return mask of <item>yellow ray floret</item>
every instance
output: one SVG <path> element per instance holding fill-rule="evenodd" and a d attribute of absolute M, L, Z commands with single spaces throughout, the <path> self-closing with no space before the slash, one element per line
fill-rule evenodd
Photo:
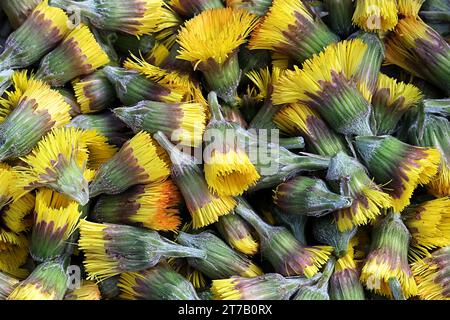
<path fill-rule="evenodd" d="M 95 282 L 87 280 L 83 280 L 81 286 L 71 291 L 65 296 L 64 300 L 101 300 L 101 293 L 98 286 Z"/>
<path fill-rule="evenodd" d="M 69 18 L 64 10 L 48 5 L 48 0 L 43 0 L 34 10 L 31 16 L 40 17 L 41 25 L 45 25 L 46 31 L 49 34 L 55 30 L 57 30 L 60 36 L 66 35 L 69 31 Z"/>
<path fill-rule="evenodd" d="M 3 220 L 3 224 L 11 231 L 15 233 L 19 233 L 28 230 L 30 226 L 30 222 L 26 220 L 26 216 L 31 213 L 35 205 L 35 196 L 32 194 L 25 194 L 25 195 L 14 201 L 2 209 L 2 212 L 0 212 L 1 218 Z"/>
<path fill-rule="evenodd" d="M 89 275 L 88 280 L 102 280 L 110 277 L 119 274 L 118 267 L 119 262 L 108 257 L 106 245 L 108 240 L 104 239 L 105 234 L 104 230 L 107 226 L 106 225 L 85 221 L 87 220 L 81 220 L 80 225 L 80 239 L 78 243 L 80 249 L 84 251 L 85 255 L 84 265 Z"/>
<path fill-rule="evenodd" d="M 255 97 L 259 100 L 270 98 L 271 92 L 273 88 L 273 84 L 274 84 L 279 80 L 280 76 L 284 73 L 282 69 L 273 66 L 271 73 L 268 68 L 264 68 L 259 70 L 253 70 L 247 73 L 247 77 L 251 80 L 258 90 L 259 92 Z"/>
<path fill-rule="evenodd" d="M 47 135 L 39 142 L 37 147 L 33 150 L 31 154 L 21 159 L 30 166 L 22 169 L 17 173 L 24 178 L 25 187 L 34 182 L 39 182 L 48 172 L 51 169 L 63 159 L 67 160 L 74 159 L 77 165 L 82 168 L 88 159 L 88 147 L 83 139 L 84 133 L 82 130 L 71 127 L 72 128 L 63 128 L 55 129 Z"/>
<path fill-rule="evenodd" d="M 302 71 L 295 65 L 293 71 L 286 71 L 284 76 L 281 76 L 279 80 L 275 85 L 274 92 L 272 97 L 274 104 L 283 104 L 294 103 L 300 101 L 310 101 L 313 99 L 307 94 L 316 94 L 322 90 L 322 82 L 333 83 L 333 73 L 342 74 L 348 79 L 352 79 L 355 75 L 367 49 L 367 45 L 360 39 L 342 41 L 336 44 L 329 45 L 323 52 L 304 62 Z M 371 101 L 367 91 L 360 89 L 365 98 Z"/>
<path fill-rule="evenodd" d="M 162 148 L 160 148 L 148 133 L 142 131 L 138 133 L 131 139 L 126 147 L 130 149 L 137 162 L 137 166 L 141 167 L 148 176 L 150 181 L 159 181 L 163 180 L 169 176 L 170 172 L 167 155 Z"/>
<path fill-rule="evenodd" d="M 416 53 L 412 52 L 417 46 L 416 40 L 418 39 L 433 40 L 427 34 L 429 27 L 422 21 L 413 17 L 409 17 L 400 20 L 395 31 L 387 41 L 385 41 L 386 51 L 386 61 L 399 66 L 415 76 L 419 76 L 420 71 L 412 67 L 412 63 L 415 65 L 419 65 L 422 60 Z"/>
<path fill-rule="evenodd" d="M 259 24 L 253 33 L 249 42 L 249 48 L 254 49 L 261 49 L 274 50 L 278 49 L 284 45 L 291 45 L 292 40 L 284 34 L 291 28 L 296 26 L 298 24 L 297 17 L 300 16 L 311 23 L 315 23 L 316 18 L 308 7 L 302 1 L 282 0 L 274 0 L 269 11 Z"/>
<path fill-rule="evenodd" d="M 55 300 L 57 296 L 56 292 L 52 290 L 45 290 L 40 283 L 31 283 L 19 286 L 8 296 L 7 300 Z"/>
<path fill-rule="evenodd" d="M 260 176 L 245 152 L 240 150 L 229 150 L 225 153 L 215 150 L 212 154 L 210 159 L 206 162 L 204 167 L 206 180 L 210 189 L 215 193 L 221 196 L 235 196 L 242 195 L 247 189 L 255 184 L 259 180 Z"/>
<path fill-rule="evenodd" d="M 312 131 L 311 133 L 308 127 L 307 120 L 311 117 L 320 119 L 320 116 L 313 110 L 307 106 L 301 104 L 295 103 L 281 109 L 274 117 L 274 123 L 284 132 L 292 136 L 300 134 L 299 130 L 305 133 L 310 136 L 312 136 Z"/>
<path fill-rule="evenodd" d="M 370 187 L 366 187 L 361 190 L 359 194 L 356 194 L 351 207 L 337 211 L 336 214 L 336 221 L 339 231 L 343 232 L 350 230 L 355 226 L 365 225 L 375 220 L 382 213 L 383 209 L 391 208 L 393 200 L 387 193 Z"/>
<path fill-rule="evenodd" d="M 411 232 L 412 238 L 412 243 L 413 257 L 423 256 L 423 253 L 431 249 L 439 247 L 444 247 L 450 245 L 450 198 L 447 197 L 437 199 L 428 201 L 413 207 L 404 220 L 405 224 Z"/>
<path fill-rule="evenodd" d="M 88 167 L 94 169 L 98 169 L 101 165 L 112 157 L 117 151 L 117 147 L 113 146 L 108 143 L 108 138 L 100 134 L 95 130 L 84 130 L 82 133 L 82 139 L 86 146 L 89 152 Z"/>
<path fill-rule="evenodd" d="M 36 193 L 36 203 L 40 202 L 41 203 L 45 203 L 51 208 L 57 209 L 69 207 L 68 206 L 75 201 L 62 194 L 47 188 L 39 188 L 37 192 Z"/>
<path fill-rule="evenodd" d="M 401 104 L 402 110 L 407 110 L 418 103 L 423 97 L 421 91 L 415 86 L 411 84 L 407 84 L 403 82 L 399 82 L 395 79 L 380 73 L 379 76 L 377 86 L 377 90 L 386 89 L 389 91 L 389 95 L 388 99 L 386 103 L 387 106 L 392 106 L 395 101 L 400 98 L 405 101 Z"/>
<path fill-rule="evenodd" d="M 225 215 L 229 213 L 236 207 L 237 203 L 235 199 L 231 197 L 224 197 L 216 198 L 218 197 L 213 197 L 204 205 L 191 213 L 193 221 L 193 228 L 200 228 L 211 224 L 217 222 L 220 216 Z"/>
<path fill-rule="evenodd" d="M 412 272 L 417 283 L 419 297 L 423 300 L 450 300 L 450 296 L 447 291 L 447 294 L 444 287 L 445 283 L 442 279 L 442 268 L 435 262 L 431 256 L 425 258 L 412 263 L 411 268 Z M 440 276 L 442 280 L 438 281 L 438 276 Z"/>
<path fill-rule="evenodd" d="M 84 64 L 82 66 L 86 66 L 92 71 L 93 71 L 109 63 L 109 58 L 100 45 L 96 40 L 94 36 L 90 30 L 86 25 L 81 25 L 76 28 L 70 32 L 64 40 L 62 45 L 70 47 L 74 46 L 73 49 L 77 56 L 73 58 Z"/>
<path fill-rule="evenodd" d="M 353 23 L 357 25 L 361 28 L 367 31 L 380 31 L 385 32 L 394 29 L 398 21 L 397 0 L 358 0 L 356 3 L 356 8 L 353 17 Z"/>
<path fill-rule="evenodd" d="M 54 90 L 46 83 L 35 79 L 31 75 L 28 79 L 26 71 L 18 71 L 13 74 L 12 81 L 16 91 L 16 93 L 11 101 L 14 106 L 18 106 L 22 104 L 30 104 L 33 108 L 34 112 L 44 112 L 50 115 L 51 121 L 54 122 L 53 127 L 60 127 L 70 122 L 70 113 L 71 108 L 69 104 L 65 102 L 64 98 L 58 91 Z"/>
<path fill-rule="evenodd" d="M 163 181 L 165 182 L 154 184 L 150 184 L 145 187 L 144 193 L 139 195 L 137 202 L 139 204 L 139 208 L 136 213 L 130 216 L 130 220 L 138 223 L 142 223 L 145 227 L 155 230 L 172 231 L 177 230 L 181 223 L 179 212 L 177 206 L 181 200 L 181 196 L 175 184 L 170 180 Z"/>
<path fill-rule="evenodd" d="M 233 237 L 229 237 L 230 246 L 245 254 L 249 255 L 253 255 L 257 253 L 259 248 L 259 243 L 249 234 L 242 238 L 237 239 Z"/>
<path fill-rule="evenodd" d="M 430 193 L 435 196 L 438 197 L 450 196 L 450 168 L 448 164 L 446 159 L 441 155 L 441 164 L 439 168 L 438 172 L 434 178 L 430 182 L 427 186 Z"/>
<path fill-rule="evenodd" d="M 399 13 L 402 15 L 406 17 L 418 17 L 419 12 L 421 7 L 425 1 L 426 0 L 397 0 L 397 4 Z"/>
<path fill-rule="evenodd" d="M 256 25 L 257 21 L 257 17 L 244 10 L 238 10 L 230 8 L 223 8 L 207 10 L 203 12 L 187 22 L 181 30 L 178 36 L 178 41 L 181 47 L 178 58 L 193 62 L 195 66 L 210 59 L 221 65 L 225 62 L 238 47 L 245 42 L 247 37 Z"/>
<path fill-rule="evenodd" d="M 392 278 L 398 279 L 402 288 L 405 297 L 408 298 L 417 294 L 417 285 L 409 269 L 405 270 L 399 262 L 392 266 L 391 263 L 375 257 L 368 260 L 363 267 L 360 279 L 367 287 L 369 289 L 388 297 L 392 297 L 392 293 L 389 284 L 389 280 Z"/>
<path fill-rule="evenodd" d="M 410 199 L 414 191 L 418 185 L 427 185 L 437 173 L 440 163 L 441 156 L 438 150 L 433 148 L 419 148 L 424 150 L 425 155 L 422 159 L 415 159 L 414 163 L 406 163 L 403 167 L 404 171 L 404 175 L 400 178 L 404 187 L 404 191 L 399 198 L 393 197 L 392 204 L 393 202 L 393 207 L 396 212 L 401 212 L 410 203 Z"/>
<path fill-rule="evenodd" d="M 44 222 L 47 226 L 45 231 L 50 233 L 42 236 L 48 236 L 52 233 L 58 234 L 62 231 L 63 232 L 60 236 L 61 241 L 67 240 L 72 233 L 78 228 L 81 212 L 78 210 L 79 204 L 73 201 L 66 207 L 55 208 L 51 207 L 51 202 L 46 202 L 42 196 L 36 199 L 35 216 L 34 224 L 36 226 Z"/>
<path fill-rule="evenodd" d="M 207 103 L 198 84 L 195 83 L 188 74 L 183 74 L 176 71 L 172 71 L 166 70 L 150 63 L 131 54 L 131 57 L 124 62 L 124 67 L 128 69 L 137 71 L 171 91 L 169 95 L 161 97 L 162 101 L 167 102 L 188 102 L 199 103 L 206 107 Z"/>
<path fill-rule="evenodd" d="M 241 300 L 242 298 L 240 291 L 235 287 L 239 284 L 237 279 L 231 278 L 228 279 L 213 280 L 211 288 L 211 292 L 212 292 L 215 300 Z"/>

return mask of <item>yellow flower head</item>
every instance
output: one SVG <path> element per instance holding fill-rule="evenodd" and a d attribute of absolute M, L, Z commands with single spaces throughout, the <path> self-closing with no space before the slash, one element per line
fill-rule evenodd
<path fill-rule="evenodd" d="M 329 46 L 319 54 L 304 62 L 302 70 L 295 66 L 293 71 L 286 71 L 284 75 L 280 77 L 279 81 L 275 85 L 274 92 L 272 97 L 274 104 L 283 104 L 294 103 L 300 101 L 308 102 L 314 100 L 310 95 L 319 93 L 324 90 L 323 83 L 332 83 L 336 74 L 339 74 L 350 81 L 355 75 L 367 49 L 367 45 L 360 39 L 346 40 Z M 370 101 L 370 94 L 364 90 L 360 89 L 361 93 L 366 99 Z"/>
<path fill-rule="evenodd" d="M 404 222 L 412 234 L 411 253 L 412 257 L 416 259 L 421 257 L 428 252 L 428 250 L 440 247 L 444 247 L 450 245 L 450 198 L 446 197 L 432 200 L 416 205 L 407 208 L 405 213 Z"/>
<path fill-rule="evenodd" d="M 36 261 L 43 261 L 60 256 L 65 248 L 66 242 L 74 231 L 78 228 L 79 221 L 81 214 L 78 203 L 72 200 L 67 206 L 56 207 L 51 204 L 63 204 L 58 198 L 64 198 L 64 195 L 49 195 L 53 191 L 47 190 L 37 192 L 36 203 L 30 250 L 31 254 Z"/>
<path fill-rule="evenodd" d="M 19 184 L 25 189 L 30 190 L 36 187 L 47 187 L 64 194 L 84 205 L 88 200 L 87 180 L 83 177 L 89 154 L 88 141 L 86 132 L 72 127 L 55 129 L 41 140 L 31 154 L 22 159 L 29 167 L 17 167 L 17 173 L 19 176 Z"/>
<path fill-rule="evenodd" d="M 112 194 L 116 194 L 124 191 L 132 185 L 143 184 L 165 180 L 170 174 L 167 161 L 167 157 L 163 150 L 157 146 L 149 134 L 141 131 L 136 134 L 133 138 L 126 142 L 116 154 L 100 166 L 90 186 L 91 196 L 95 196 L 103 193 Z"/>
<path fill-rule="evenodd" d="M 365 30 L 375 32 L 379 31 L 384 32 L 394 29 L 398 21 L 397 0 L 358 0 L 356 3 L 356 8 L 353 17 L 353 23 Z"/>
<path fill-rule="evenodd" d="M 213 9 L 205 11 L 188 21 L 181 30 L 178 37 L 178 41 L 181 47 L 178 58 L 193 62 L 195 69 L 201 63 L 206 64 L 211 60 L 220 65 L 221 65 L 229 59 L 240 45 L 245 43 L 247 37 L 256 25 L 257 21 L 257 17 L 244 10 L 235 10 L 231 8 L 224 8 L 220 9 Z"/>
<path fill-rule="evenodd" d="M 37 77 L 49 83 L 54 86 L 62 86 L 67 82 L 79 76 L 90 74 L 99 68 L 109 63 L 109 57 L 97 41 L 87 25 L 80 25 L 71 31 L 65 38 L 61 44 L 41 60 L 40 67 L 37 73 Z"/>
<path fill-rule="evenodd" d="M 193 81 L 189 75 L 174 71 L 169 71 L 157 66 L 156 61 L 154 65 L 142 59 L 139 59 L 133 55 L 124 62 L 124 67 L 128 69 L 137 71 L 164 87 L 170 90 L 170 94 L 166 96 L 161 96 L 162 101 L 175 103 L 184 101 L 188 102 L 199 103 L 206 107 L 207 103 L 198 84 Z"/>
<path fill-rule="evenodd" d="M 118 195 L 103 195 L 99 198 L 93 211 L 93 215 L 96 221 L 114 223 L 122 223 L 140 226 L 155 230 L 170 231 L 176 231 L 181 223 L 178 206 L 181 200 L 181 196 L 177 188 L 170 179 L 160 183 L 153 183 L 145 185 L 140 185 L 130 188 L 126 191 Z"/>
<path fill-rule="evenodd" d="M 101 300 L 102 296 L 98 286 L 95 282 L 87 280 L 83 280 L 81 285 L 80 287 L 70 291 L 65 295 L 64 300 Z"/>
<path fill-rule="evenodd" d="M 304 1 L 282 0 L 274 0 L 268 13 L 262 19 L 260 23 L 252 34 L 249 44 L 250 49 L 263 49 L 272 50 L 278 53 L 285 54 L 300 63 L 309 58 L 314 54 L 318 53 L 329 44 L 338 41 L 338 37 L 331 32 L 321 20 Z"/>
<path fill-rule="evenodd" d="M 398 12 L 402 15 L 406 17 L 414 17 L 418 18 L 419 10 L 420 12 L 421 7 L 425 1 L 426 0 L 397 0 Z"/>
<path fill-rule="evenodd" d="M 423 300 L 450 300 L 450 295 L 448 287 L 448 272 L 450 257 L 450 252 L 449 247 L 445 247 L 430 254 L 425 258 L 415 262 L 411 266 L 412 272 L 417 283 L 418 291 L 418 296 Z"/>

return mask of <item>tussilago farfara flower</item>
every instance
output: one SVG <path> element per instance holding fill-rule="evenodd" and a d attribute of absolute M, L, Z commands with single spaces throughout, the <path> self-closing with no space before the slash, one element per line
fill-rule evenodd
<path fill-rule="evenodd" d="M 0 300 L 6 300 L 6 299 L 9 295 L 19 283 L 20 281 L 17 279 L 7 274 L 0 272 Z"/>
<path fill-rule="evenodd" d="M 53 5 L 67 9 L 74 7 L 80 10 L 81 15 L 87 18 L 98 29 L 113 31 L 118 31 L 138 36 L 157 31 L 157 25 L 161 22 L 160 16 L 165 2 L 161 0 L 113 0 L 106 2 L 102 0 L 84 0 L 80 1 L 66 0 L 52 0 Z"/>
<path fill-rule="evenodd" d="M 100 135 L 107 138 L 108 142 L 112 145 L 121 146 L 131 137 L 132 133 L 129 129 L 126 124 L 116 117 L 111 111 L 106 111 L 98 114 L 86 114 L 78 115 L 72 119 L 67 126 L 74 127 L 85 130 L 94 130 Z"/>
<path fill-rule="evenodd" d="M 110 66 L 106 66 L 103 70 L 111 83 L 112 83 L 116 91 L 116 94 L 119 99 L 124 105 L 128 106 L 136 104 L 143 100 L 159 101 L 166 102 L 172 102 L 174 103 L 182 101 L 183 97 L 182 93 L 178 90 L 160 84 L 147 78 L 142 74 L 137 71 Z"/>
<path fill-rule="evenodd" d="M 338 36 L 331 32 L 323 22 L 320 17 L 316 15 L 310 7 L 305 1 L 297 0 L 274 0 L 268 12 L 262 19 L 258 26 L 252 34 L 249 44 L 250 49 L 266 49 L 287 55 L 297 63 L 301 63 L 307 59 L 320 52 L 330 44 L 339 41 Z"/>
<path fill-rule="evenodd" d="M 20 27 L 15 31 L 10 34 L 6 41 L 4 50 L 0 55 L 0 70 L 11 68 L 16 69 L 25 68 L 38 61 L 43 56 L 60 42 L 69 32 L 68 24 L 69 20 L 65 12 L 61 9 L 49 6 L 47 0 L 40 3 Z"/>
<path fill-rule="evenodd" d="M 40 3 L 42 3 L 42 0 L 25 0 L 21 1 L 11 0 L 3 0 L 0 6 L 3 10 L 7 17 L 12 27 L 16 29 L 22 25 L 26 20 L 27 18 Z"/>
<path fill-rule="evenodd" d="M 328 215 L 312 221 L 312 233 L 315 239 L 321 243 L 333 247 L 333 252 L 336 257 L 342 257 L 348 253 L 349 244 L 354 237 L 357 231 L 356 227 L 346 231 L 340 231 L 336 222 L 333 215 Z"/>
<path fill-rule="evenodd" d="M 101 300 L 102 296 L 98 286 L 95 282 L 87 280 L 82 280 L 80 287 L 70 290 L 65 294 L 64 299 L 65 300 Z"/>
<path fill-rule="evenodd" d="M 26 261 L 28 254 L 28 240 L 24 232 L 28 231 L 31 223 L 28 218 L 34 207 L 35 203 L 35 197 L 31 194 L 27 194 L 17 199 L 13 200 L 14 195 L 21 192 L 20 187 L 16 184 L 18 178 L 12 169 L 5 165 L 0 165 L 0 179 L 2 186 L 0 189 L 0 197 L 1 201 L 0 206 L 0 270 L 19 277 L 23 276 L 23 271 L 19 267 Z"/>
<path fill-rule="evenodd" d="M 355 8 L 354 7 L 354 0 L 323 0 L 324 7 L 328 14 L 324 19 L 325 21 L 332 31 L 339 35 L 340 37 L 345 38 L 353 31 L 352 20 Z"/>
<path fill-rule="evenodd" d="M 8 297 L 7 300 L 62 300 L 67 289 L 68 279 L 64 265 L 64 262 L 60 259 L 57 260 L 45 262 L 37 266 L 30 275 L 15 288 Z"/>
<path fill-rule="evenodd" d="M 92 172 L 87 169 L 97 169 L 103 162 L 112 157 L 115 152 L 115 148 L 109 145 L 104 137 L 100 136 L 94 131 L 85 131 L 74 128 L 59 128 L 54 130 L 44 137 L 30 154 L 22 159 L 28 167 L 18 166 L 16 169 L 19 179 L 18 185 L 29 191 L 38 187 L 46 187 L 63 194 L 83 205 L 85 205 L 89 200 L 88 182 Z"/>
<path fill-rule="evenodd" d="M 299 286 L 306 284 L 311 281 L 298 277 L 283 277 L 282 275 L 275 273 L 267 273 L 256 277 L 250 278 L 236 276 L 226 279 L 219 279 L 213 280 L 211 290 L 215 300 L 287 300 L 298 290 Z"/>
<path fill-rule="evenodd" d="M 215 225 L 219 232 L 222 236 L 232 248 L 238 251 L 247 255 L 253 255 L 257 253 L 259 249 L 259 243 L 252 234 L 252 230 L 249 224 L 242 218 L 236 214 L 228 214 L 220 217 L 218 221 Z"/>
<path fill-rule="evenodd" d="M 441 197 L 450 196 L 450 123 L 445 117 L 429 114 L 425 114 L 423 123 L 420 122 L 420 117 L 414 124 L 409 127 L 408 136 L 409 141 L 415 145 L 425 147 L 436 148 L 439 152 L 441 160 L 438 172 L 427 185 L 430 193 L 437 197 Z"/>
<path fill-rule="evenodd" d="M 26 71 L 18 71 L 13 74 L 12 79 L 14 90 L 9 92 L 6 99 L 0 98 L 1 109 L 5 110 L 6 116 L 0 124 L 1 129 L 0 150 L 0 160 L 12 159 L 27 155 L 32 150 L 45 134 L 55 128 L 61 127 L 67 124 L 70 120 L 70 107 L 64 100 L 63 96 L 58 92 L 52 89 L 45 83 L 36 79 L 32 76 L 28 77 Z"/>
<path fill-rule="evenodd" d="M 67 240 L 78 227 L 80 217 L 79 204 L 74 201 L 68 201 L 63 195 L 59 195 L 55 192 L 47 189 L 40 189 L 37 193 L 33 221 L 31 238 L 30 243 L 30 253 L 34 260 L 42 262 L 62 256 L 65 249 Z"/>
<path fill-rule="evenodd" d="M 221 0 L 170 0 L 168 2 L 169 6 L 173 8 L 177 13 L 184 17 L 191 18 L 200 13 L 207 10 L 217 8 L 223 8 L 224 6 Z"/>
<path fill-rule="evenodd" d="M 412 194 L 418 185 L 425 185 L 429 183 L 438 171 L 440 163 L 440 154 L 438 149 L 418 147 L 407 144 L 391 136 L 386 136 L 374 137 L 356 137 L 355 142 L 356 148 L 360 156 L 377 183 L 383 184 L 384 189 L 391 195 L 393 208 L 397 212 L 401 212 L 410 202 Z"/>
<path fill-rule="evenodd" d="M 176 231 L 181 223 L 181 219 L 179 215 L 179 207 L 181 200 L 181 196 L 175 184 L 170 179 L 160 183 L 153 183 L 145 185 L 136 185 L 117 195 L 101 195 L 92 210 L 92 217 L 96 222 L 121 223 L 143 227 L 159 231 Z"/>
<path fill-rule="evenodd" d="M 406 299 L 417 294 L 417 286 L 408 263 L 408 248 L 410 240 L 410 235 L 408 230 L 401 220 L 400 214 L 391 212 L 385 217 L 376 223 L 373 229 L 370 250 L 363 266 L 360 279 L 367 288 L 387 297 L 392 297 L 397 300 Z"/>
<path fill-rule="evenodd" d="M 183 245 L 200 249 L 206 251 L 206 258 L 188 258 L 188 263 L 193 267 L 211 279 L 221 279 L 230 277 L 234 275 L 239 275 L 245 277 L 253 277 L 263 274 L 262 270 L 248 258 L 244 255 L 235 251 L 231 248 L 223 241 L 218 237 L 208 230 L 199 234 L 189 234 L 181 231 L 177 237 L 177 242 Z"/>
<path fill-rule="evenodd" d="M 450 245 L 450 197 L 443 197 L 407 207 L 402 214 L 403 219 L 412 236 L 411 245 L 411 256 L 416 259 L 424 256 L 429 250 Z"/>
<path fill-rule="evenodd" d="M 162 147 L 166 150 L 170 157 L 172 163 L 171 172 L 171 176 L 173 180 L 177 185 L 186 203 L 188 209 L 192 218 L 194 228 L 198 228 L 206 226 L 218 221 L 219 217 L 230 213 L 236 205 L 236 201 L 231 196 L 224 196 L 220 197 L 211 193 L 203 173 L 198 166 L 194 158 L 184 153 L 175 147 L 162 132 L 157 132 L 154 137 Z"/>
<path fill-rule="evenodd" d="M 81 113 L 93 113 L 101 111 L 109 107 L 111 107 L 115 100 L 115 92 L 114 88 L 102 70 L 99 70 L 88 76 L 73 82 L 73 86 L 76 97 L 81 109 Z"/>
<path fill-rule="evenodd" d="M 63 86 L 71 80 L 79 76 L 88 75 L 92 73 L 97 69 L 109 63 L 110 59 L 93 35 L 88 26 L 84 25 L 79 25 L 67 34 L 63 41 L 52 51 L 42 58 L 36 77 L 47 82 L 53 86 Z"/>
<path fill-rule="evenodd" d="M 244 199 L 239 198 L 239 203 L 235 210 L 238 214 L 254 227 L 260 238 L 262 256 L 269 261 L 277 272 L 283 275 L 288 276 L 303 275 L 309 278 L 313 276 L 318 272 L 320 267 L 326 262 L 333 248 L 326 246 L 303 246 L 286 228 L 272 226 L 266 223 L 258 216 Z"/>
<path fill-rule="evenodd" d="M 143 130 L 149 133 L 153 134 L 160 130 L 170 138 L 173 143 L 180 143 L 184 145 L 197 147 L 201 145 L 206 125 L 206 109 L 201 103 L 165 103 L 161 102 L 144 100 L 133 106 L 117 108 L 113 110 L 114 114 L 136 132 Z"/>
<path fill-rule="evenodd" d="M 375 220 L 384 210 L 392 207 L 392 198 L 377 185 L 368 174 L 364 166 L 355 159 L 341 152 L 331 159 L 326 177 L 334 191 L 340 193 L 353 199 L 352 205 L 349 208 L 340 210 L 334 213 L 338 229 L 341 232 L 350 230 L 355 226 L 365 225 Z"/>
<path fill-rule="evenodd" d="M 156 54 L 150 58 L 148 62 L 133 55 L 123 63 L 126 69 L 138 71 L 142 75 L 167 89 L 171 92 L 173 97 L 171 101 L 167 99 L 162 101 L 167 102 L 188 102 L 199 103 L 207 107 L 207 102 L 203 96 L 201 87 L 199 82 L 195 81 L 190 64 L 186 67 L 185 61 L 177 58 L 177 49 L 180 45 L 176 44 L 167 55 L 163 54 L 158 57 Z M 157 100 L 151 99 L 140 99 L 142 100 Z M 174 100 L 175 96 L 179 100 Z"/>
<path fill-rule="evenodd" d="M 447 247 L 437 250 L 421 260 L 412 263 L 411 268 L 412 272 L 417 283 L 418 295 L 422 300 L 450 300 L 450 287 L 448 279 L 448 274 L 450 270 L 450 247 Z"/>
<path fill-rule="evenodd" d="M 324 181 L 320 179 L 301 176 L 297 176 L 277 186 L 274 192 L 273 197 L 274 203 L 282 209 L 285 213 L 304 215 L 319 217 L 334 211 L 350 207 L 352 203 L 352 198 L 337 194 L 330 191 Z"/>
<path fill-rule="evenodd" d="M 386 58 L 387 62 L 394 64 L 404 69 L 413 75 L 423 78 L 441 89 L 448 94 L 450 93 L 450 46 L 441 35 L 421 20 L 414 17 L 409 17 L 400 20 L 395 30 L 385 39 L 386 51 Z"/>
<path fill-rule="evenodd" d="M 273 119 L 276 113 L 280 110 L 280 106 L 274 106 L 271 98 L 274 84 L 275 84 L 283 73 L 283 70 L 273 67 L 271 72 L 267 67 L 262 69 L 249 71 L 246 75 L 258 90 L 255 98 L 262 100 L 262 105 L 250 123 L 249 127 L 257 129 L 275 129 L 276 125 L 273 123 Z"/>
<path fill-rule="evenodd" d="M 398 11 L 400 16 L 407 17 L 418 17 L 420 9 L 425 1 L 426 0 L 397 0 Z"/>
<path fill-rule="evenodd" d="M 178 42 L 181 47 L 178 58 L 184 60 L 190 61 L 195 69 L 202 72 L 209 87 L 209 91 L 216 91 L 219 97 L 227 103 L 231 105 L 237 104 L 237 89 L 241 76 L 241 72 L 237 54 L 240 46 L 246 42 L 246 38 L 255 27 L 257 23 L 257 17 L 244 10 L 228 8 L 206 10 L 185 23 L 178 36 Z"/>
<path fill-rule="evenodd" d="M 206 145 L 203 155 L 205 176 L 206 181 L 211 191 L 220 196 L 234 196 L 241 195 L 252 186 L 256 184 L 260 176 L 247 154 L 244 140 L 246 135 L 243 128 L 236 124 L 225 120 L 222 113 L 215 93 L 211 92 L 208 96 L 211 118 L 206 128 L 203 138 Z"/>
<path fill-rule="evenodd" d="M 380 74 L 376 88 L 372 98 L 373 115 L 375 126 L 372 130 L 379 135 L 385 135 L 394 133 L 398 123 L 405 113 L 410 109 L 416 106 L 422 98 L 422 94 L 418 88 L 413 85 L 400 82 L 383 74 Z"/>
<path fill-rule="evenodd" d="M 119 287 L 122 292 L 121 297 L 126 300 L 200 300 L 193 286 L 189 281 L 166 264 L 161 263 L 151 268 L 138 272 L 132 272 L 124 273 L 120 276 Z"/>
<path fill-rule="evenodd" d="M 298 291 L 293 297 L 293 300 L 330 300 L 330 297 L 328 291 L 329 284 L 330 278 L 333 273 L 335 264 L 335 257 L 330 257 L 327 263 L 324 268 L 320 277 L 316 282 L 310 285 L 301 285 Z"/>
<path fill-rule="evenodd" d="M 299 135 L 303 137 L 306 141 L 306 149 L 310 152 L 324 156 L 334 156 L 341 151 L 345 151 L 348 149 L 342 136 L 331 130 L 328 126 L 314 110 L 304 104 L 294 103 L 282 108 L 274 117 L 274 121 L 282 131 L 292 136 Z"/>
<path fill-rule="evenodd" d="M 385 32 L 394 29 L 398 22 L 397 0 L 358 0 L 356 3 L 356 8 L 353 17 L 353 22 L 359 27 L 364 30 L 374 32 Z"/>
<path fill-rule="evenodd" d="M 286 72 L 275 85 L 272 97 L 274 104 L 284 104 L 300 102 L 307 105 L 319 113 L 328 124 L 339 133 L 361 135 L 371 132 L 369 120 L 371 109 L 370 103 L 371 93 L 366 90 L 365 81 L 358 81 L 357 72 L 358 72 L 368 46 L 360 39 L 342 41 L 336 44 L 332 44 L 319 54 L 308 60 L 303 65 L 303 70 L 294 65 L 294 70 Z"/>
<path fill-rule="evenodd" d="M 185 246 L 179 245 L 163 237 L 156 231 L 123 225 L 111 224 L 100 224 L 82 220 L 80 223 L 80 233 L 79 248 L 84 251 L 85 256 L 84 265 L 86 270 L 89 275 L 88 280 L 92 279 L 101 281 L 124 272 L 131 272 L 140 271 L 155 266 L 162 258 L 177 257 L 195 257 L 203 260 L 206 256 L 206 251 Z"/>
<path fill-rule="evenodd" d="M 336 260 L 334 271 L 330 279 L 329 290 L 331 300 L 364 300 L 365 298 L 364 288 L 359 280 L 360 276 L 360 270 L 357 266 L 354 260 L 354 247 L 355 241 L 351 240 L 347 251 L 347 254 Z"/>
<path fill-rule="evenodd" d="M 111 157 L 99 167 L 92 182 L 90 184 L 89 189 L 91 198 L 97 196 L 103 193 L 110 194 L 118 194 L 135 185 L 161 181 L 165 180 L 170 174 L 167 157 L 163 149 L 159 147 L 149 134 L 141 131 L 131 139 L 124 143 L 120 150 L 112 157 Z"/>

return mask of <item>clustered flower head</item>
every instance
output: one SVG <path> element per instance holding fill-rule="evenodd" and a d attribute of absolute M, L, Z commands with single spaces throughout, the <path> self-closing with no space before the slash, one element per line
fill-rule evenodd
<path fill-rule="evenodd" d="M 402 0 L 62 0 L 0 0 L 0 300 L 376 300 L 450 300 L 450 40 L 448 29 L 450 6 L 446 1 Z M 77 288 L 69 285 L 69 266 L 80 268 Z"/>

